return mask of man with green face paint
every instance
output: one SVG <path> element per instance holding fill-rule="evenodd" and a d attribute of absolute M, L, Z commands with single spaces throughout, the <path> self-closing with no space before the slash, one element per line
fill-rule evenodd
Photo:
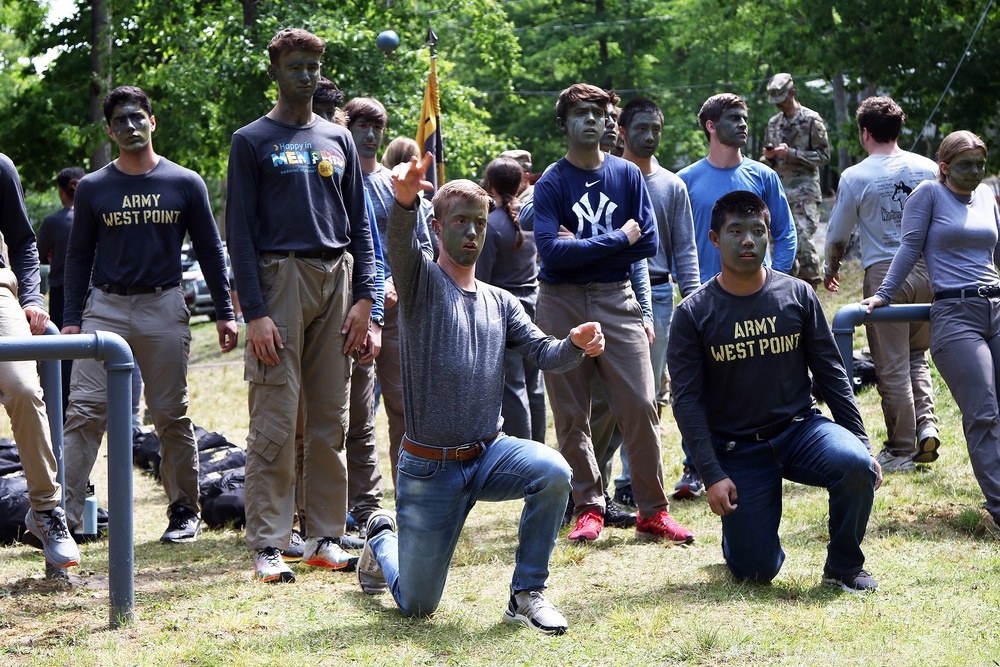
<path fill-rule="evenodd" d="M 344 108 L 348 116 L 348 126 L 357 149 L 365 187 L 375 212 L 375 221 L 383 246 L 383 254 L 387 256 L 388 216 L 393 204 L 395 193 L 390 176 L 391 170 L 378 162 L 378 153 L 389 118 L 386 109 L 378 100 L 371 98 L 352 98 Z M 383 318 L 373 322 L 373 330 L 380 330 L 382 349 L 376 364 L 380 395 L 388 423 L 391 478 L 395 480 L 400 446 L 405 430 L 405 421 L 400 362 L 400 333 L 398 321 L 397 294 L 391 265 L 385 263 L 385 301 Z M 433 260 L 434 252 L 429 231 L 429 222 L 432 216 L 430 203 L 421 197 L 416 230 L 423 254 Z"/>
<path fill-rule="evenodd" d="M 279 555 L 289 544 L 293 520 L 295 476 L 295 429 L 300 397 L 304 405 L 303 450 L 305 530 L 304 564 L 338 570 L 349 569 L 355 561 L 334 542 L 344 534 L 347 510 L 347 476 L 344 450 L 353 356 L 370 357 L 374 340 L 370 334 L 371 310 L 376 294 L 373 242 L 365 209 L 364 188 L 356 150 L 348 131 L 313 114 L 312 100 L 319 81 L 325 42 L 305 30 L 290 28 L 278 32 L 268 45 L 268 75 L 278 84 L 278 101 L 268 114 L 233 134 L 227 185 L 227 237 L 247 328 L 246 370 L 250 414 L 246 474 L 246 541 L 260 581 L 292 582 L 295 576 Z"/>
<path fill-rule="evenodd" d="M 828 488 L 830 539 L 822 582 L 855 593 L 873 590 L 879 585 L 865 569 L 861 546 L 881 472 L 870 451 L 870 445 L 840 355 L 814 290 L 808 284 L 763 266 L 768 243 L 769 212 L 764 202 L 752 192 L 736 191 L 722 196 L 712 208 L 709 238 L 721 259 L 721 272 L 680 303 L 672 321 L 668 351 L 675 418 L 706 487 L 710 508 L 722 518 L 722 550 L 729 570 L 737 580 L 766 584 L 777 575 L 785 559 L 778 533 L 783 479 Z M 814 378 L 835 420 L 822 416 L 811 394 Z"/>
<path fill-rule="evenodd" d="M 656 217 L 658 240 L 657 254 L 646 260 L 651 288 L 651 308 L 654 335 L 650 350 L 654 381 L 658 388 L 665 371 L 668 334 L 673 312 L 674 286 L 675 281 L 683 297 L 701 285 L 691 207 L 684 182 L 673 173 L 657 164 L 654 153 L 659 149 L 663 120 L 662 112 L 652 100 L 637 97 L 623 107 L 620 120 L 625 147 L 623 157 L 638 166 L 643 175 Z M 678 499 L 696 497 L 701 494 L 702 488 L 689 459 L 685 454 L 685 466 L 688 470 L 675 487 L 673 496 Z M 630 479 L 624 476 L 615 480 L 617 498 L 626 492 L 631 495 Z M 658 395 L 658 405 L 668 404 L 666 395 Z"/>
<path fill-rule="evenodd" d="M 478 501 L 524 500 L 511 593 L 504 619 L 546 634 L 563 634 L 568 622 L 544 596 L 549 564 L 570 484 L 570 468 L 557 452 L 537 442 L 509 436 L 500 430 L 505 350 L 514 350 L 553 374 L 578 366 L 584 358 L 600 356 L 605 345 L 600 323 L 589 322 L 573 327 L 562 341 L 543 334 L 530 320 L 516 296 L 475 279 L 475 267 L 486 236 L 489 195 L 472 181 L 457 180 L 440 187 L 434 198 L 434 230 L 440 237 L 441 252 L 436 263 L 423 256 L 415 233 L 418 193 L 433 186 L 423 178 L 432 156 L 428 153 L 419 164 L 416 158 L 394 168 L 395 201 L 390 214 L 388 238 L 389 257 L 398 279 L 406 428 L 400 455 L 396 494 L 396 516 L 380 509 L 368 520 L 366 545 L 358 565 L 359 582 L 367 594 L 389 590 L 404 615 L 423 616 L 435 613 L 442 595 L 453 553 L 468 514 Z"/>
<path fill-rule="evenodd" d="M 80 180 L 75 199 L 75 213 L 66 254 L 63 333 L 89 333 L 101 329 L 119 334 L 129 343 L 146 384 L 144 397 L 160 442 L 160 477 L 168 498 L 169 525 L 160 540 L 164 542 L 191 542 L 200 534 L 197 445 L 188 409 L 187 365 L 190 340 L 189 315 L 181 288 L 181 245 L 189 234 L 215 303 L 220 348 L 226 353 L 236 347 L 237 331 L 230 297 L 226 260 L 203 180 L 196 174 L 156 154 L 151 140 L 157 124 L 147 95 L 139 88 L 124 85 L 108 93 L 103 103 L 108 133 L 120 150 L 117 160 Z M 101 363 L 88 359 L 74 361 L 64 432 L 68 520 L 72 527 L 81 523 L 88 478 L 96 460 L 107 419 L 107 375 Z"/>
<path fill-rule="evenodd" d="M 723 93 L 711 97 L 702 105 L 697 118 L 709 143 L 709 152 L 707 157 L 679 171 L 678 176 L 686 183 L 693 214 L 701 280 L 705 283 L 721 269 L 718 254 L 708 240 L 712 207 L 720 196 L 736 190 L 748 190 L 763 198 L 771 213 L 771 233 L 774 240 L 772 251 L 773 268 L 788 273 L 793 267 L 797 246 L 796 231 L 790 208 L 778 176 L 770 167 L 742 155 L 741 148 L 747 144 L 749 127 L 746 103 L 737 94 Z"/>
<path fill-rule="evenodd" d="M 381 326 L 384 320 L 384 287 L 385 263 L 373 205 L 366 188 L 365 195 L 366 209 L 373 241 L 376 271 L 375 283 L 376 295 L 372 309 L 370 335 L 372 344 L 368 346 L 366 355 L 359 356 L 352 370 L 350 396 L 350 419 L 345 445 L 348 474 L 348 525 L 363 526 L 372 512 L 380 506 L 382 495 L 382 479 L 379 468 L 375 431 L 375 360 L 380 354 L 382 345 Z M 332 81 L 321 77 L 313 98 L 313 112 L 331 122 L 348 128 L 348 115 L 342 108 L 345 97 Z M 296 442 L 296 473 L 299 480 L 297 498 L 300 523 L 303 515 L 302 454 L 301 425 L 303 420 L 300 414 Z M 339 539 L 340 546 L 347 548 L 360 548 L 363 544 L 348 535 Z"/>
<path fill-rule="evenodd" d="M 670 516 L 663 485 L 655 391 L 647 336 L 633 286 L 635 264 L 655 254 L 657 246 L 655 215 L 638 166 L 600 151 L 600 142 L 605 130 L 609 93 L 595 86 L 580 83 L 563 90 L 556 105 L 556 123 L 567 139 L 567 156 L 548 168 L 536 184 L 534 202 L 536 243 L 541 259 L 537 324 L 550 335 L 563 336 L 583 314 L 600 319 L 610 345 L 600 364 L 590 360 L 563 374 L 547 374 L 545 380 L 561 451 L 573 469 L 573 499 L 577 513 L 576 524 L 567 537 L 574 541 L 598 540 L 604 525 L 605 504 L 604 491 L 589 424 L 594 374 L 601 377 L 612 413 L 623 434 L 638 510 L 635 532 L 636 539 L 691 543 L 695 537 Z"/>

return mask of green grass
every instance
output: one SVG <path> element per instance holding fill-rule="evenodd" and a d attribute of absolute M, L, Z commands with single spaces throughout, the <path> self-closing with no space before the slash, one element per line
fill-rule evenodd
<path fill-rule="evenodd" d="M 819 586 L 826 544 L 826 494 L 821 490 L 786 483 L 782 536 L 788 559 L 772 586 L 737 585 L 727 578 L 721 557 L 719 521 L 702 500 L 673 503 L 672 513 L 695 532 L 699 541 L 687 548 L 637 543 L 628 531 L 606 529 L 602 540 L 588 547 L 570 544 L 562 532 L 553 556 L 548 596 L 570 620 L 570 632 L 562 637 L 545 637 L 501 622 L 513 562 L 519 503 L 479 504 L 471 516 L 458 547 L 440 609 L 432 619 L 409 620 L 398 615 L 390 597 L 362 595 L 353 575 L 298 568 L 294 586 L 272 586 L 255 583 L 240 533 L 208 531 L 196 544 L 163 546 L 157 541 L 165 525 L 165 495 L 148 476 L 135 474 L 136 622 L 127 628 L 108 629 L 107 541 L 86 545 L 71 588 L 44 581 L 41 553 L 28 547 L 0 548 L 0 665 L 554 665 L 866 665 L 999 665 L 1000 544 L 972 536 L 983 499 L 968 464 L 959 414 L 945 386 L 935 374 L 943 443 L 941 460 L 913 475 L 888 477 L 877 496 L 864 548 L 881 590 L 860 598 Z M 243 443 L 247 418 L 241 356 L 214 353 L 215 326 L 196 324 L 191 366 L 191 414 L 196 423 Z M 663 428 L 664 468 L 668 486 L 679 476 L 679 437 L 672 419 Z M 859 398 L 866 424 L 875 447 L 886 435 L 876 392 L 868 391 Z M 858 288 L 839 295 L 821 294 L 829 319 L 840 305 L 860 297 Z M 105 507 L 106 460 L 102 455 L 95 470 L 100 502 Z M 860 286 L 857 266 L 844 268 L 842 284 Z M 380 411 L 377 434 L 384 452 L 386 428 Z"/>

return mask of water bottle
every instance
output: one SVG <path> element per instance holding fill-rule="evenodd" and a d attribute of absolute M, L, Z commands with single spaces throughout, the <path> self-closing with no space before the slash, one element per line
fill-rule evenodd
<path fill-rule="evenodd" d="M 97 500 L 94 491 L 94 487 L 91 483 L 87 488 L 87 495 L 85 499 L 83 514 L 83 533 L 87 535 L 97 535 Z"/>

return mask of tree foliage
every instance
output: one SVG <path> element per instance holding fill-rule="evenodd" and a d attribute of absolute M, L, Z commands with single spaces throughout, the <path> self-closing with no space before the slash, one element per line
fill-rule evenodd
<path fill-rule="evenodd" d="M 766 80 L 779 70 L 795 75 L 800 100 L 825 116 L 836 143 L 858 154 L 852 113 L 859 99 L 873 92 L 894 96 L 906 109 L 911 140 L 928 119 L 962 54 L 986 0 L 897 1 L 851 0 L 495 0 L 181 0 L 108 0 L 114 49 L 108 66 L 113 84 L 134 83 L 150 92 L 158 122 L 157 151 L 202 173 L 210 181 L 224 178 L 231 132 L 268 111 L 276 91 L 265 75 L 267 41 L 280 27 L 297 24 L 322 36 L 329 44 L 323 69 L 350 97 L 362 95 L 382 99 L 391 113 L 387 137 L 414 135 L 430 58 L 424 37 L 430 24 L 436 29 L 448 178 L 479 176 L 485 163 L 504 148 L 529 148 L 539 169 L 563 154 L 564 142 L 553 121 L 557 91 L 579 80 L 618 90 L 625 100 L 642 94 L 658 102 L 666 115 L 660 162 L 675 169 L 703 156 L 706 147 L 695 116 L 703 100 L 716 92 L 732 91 L 747 98 L 752 122 L 749 155 L 758 155 L 766 119 L 776 111 L 766 100 Z M 90 1 L 78 0 L 76 14 L 54 25 L 45 24 L 45 5 L 29 0 L 5 0 L 0 11 L 0 148 L 16 161 L 29 188 L 47 185 L 61 166 L 85 163 L 94 146 L 107 139 L 102 125 L 89 122 Z M 968 127 L 991 139 L 1000 129 L 1000 83 L 990 65 L 1000 52 L 1000 8 L 989 14 L 918 150 L 929 154 L 945 132 Z M 375 48 L 375 36 L 386 28 L 398 32 L 401 46 L 388 57 Z M 44 73 L 36 72 L 31 60 L 55 47 L 59 53 Z"/>

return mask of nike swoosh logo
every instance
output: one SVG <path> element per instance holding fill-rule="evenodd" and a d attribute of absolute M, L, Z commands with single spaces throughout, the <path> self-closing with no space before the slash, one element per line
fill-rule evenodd
<path fill-rule="evenodd" d="M 600 182 L 600 179 L 599 179 L 592 182 L 587 182 L 585 183 L 585 187 L 589 188 L 595 185 Z"/>

